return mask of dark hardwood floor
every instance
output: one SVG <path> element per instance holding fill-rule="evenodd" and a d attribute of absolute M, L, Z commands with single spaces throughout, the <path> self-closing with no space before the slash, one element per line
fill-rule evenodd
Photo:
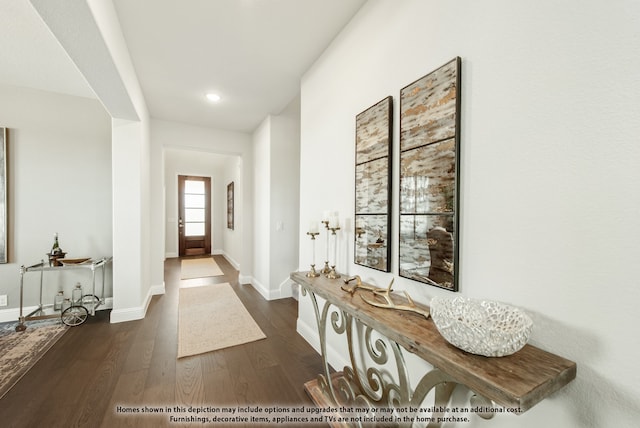
<path fill-rule="evenodd" d="M 165 282 L 166 294 L 152 298 L 145 320 L 109 324 L 109 311 L 100 311 L 83 325 L 70 329 L 0 401 L 0 427 L 137 427 L 180 426 L 169 422 L 167 415 L 136 415 L 115 412 L 117 406 L 138 408 L 149 407 L 248 405 L 284 405 L 289 406 L 312 405 L 302 385 L 322 371 L 321 358 L 307 342 L 296 333 L 297 303 L 292 299 L 267 301 L 249 285 L 238 285 L 237 272 L 222 256 L 214 256 L 225 276 L 182 281 L 185 286 L 203 280 L 209 283 L 229 282 L 268 338 L 263 340 L 187 358 L 177 359 L 177 309 L 180 280 L 180 259 L 168 259 L 165 264 Z"/>

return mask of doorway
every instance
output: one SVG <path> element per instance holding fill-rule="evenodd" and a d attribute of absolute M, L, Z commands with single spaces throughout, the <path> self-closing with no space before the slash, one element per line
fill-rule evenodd
<path fill-rule="evenodd" d="M 211 254 L 211 216 L 210 212 L 211 202 L 211 181 L 210 177 L 187 176 L 178 175 L 178 203 L 179 213 L 178 226 L 179 256 L 200 255 L 206 255 Z"/>

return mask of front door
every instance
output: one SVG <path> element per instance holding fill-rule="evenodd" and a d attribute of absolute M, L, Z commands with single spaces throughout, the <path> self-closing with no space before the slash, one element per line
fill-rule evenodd
<path fill-rule="evenodd" d="M 210 221 L 211 217 L 210 212 L 210 177 L 182 176 L 178 176 L 179 204 L 179 219 L 178 223 L 179 243 L 179 256 L 211 254 L 211 228 Z"/>

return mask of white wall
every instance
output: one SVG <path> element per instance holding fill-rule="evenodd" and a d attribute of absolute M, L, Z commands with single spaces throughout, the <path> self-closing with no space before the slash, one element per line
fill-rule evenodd
<path fill-rule="evenodd" d="M 151 225 L 157 223 L 153 216 L 159 216 L 162 212 L 151 210 L 153 196 L 150 191 L 151 165 L 150 156 L 149 115 L 141 89 L 124 39 L 113 3 L 109 1 L 93 0 L 75 3 L 73 8 L 66 8 L 64 13 L 59 12 L 66 7 L 59 1 L 48 1 L 32 0 L 31 3 L 74 63 L 112 118 L 112 146 L 113 262 L 114 270 L 112 323 L 143 318 L 152 295 L 164 292 L 163 284 L 152 285 Z"/>
<path fill-rule="evenodd" d="M 238 156 L 226 162 L 222 170 L 222 180 L 223 188 L 221 211 L 222 227 L 223 253 L 236 269 L 239 269 L 239 263 L 242 253 L 242 225 L 244 224 L 243 195 L 243 182 L 242 178 L 243 170 L 243 159 Z M 227 228 L 227 208 L 226 197 L 227 185 L 232 182 L 234 183 L 234 229 Z"/>
<path fill-rule="evenodd" d="M 63 95 L 29 89 L 0 85 L 0 126 L 8 128 L 9 264 L 0 264 L 0 294 L 8 294 L 8 306 L 0 311 L 19 307 L 19 277 L 20 265 L 31 265 L 47 258 L 46 253 L 50 251 L 54 233 L 58 232 L 61 246 L 69 258 L 107 256 L 112 254 L 111 149 L 111 119 L 97 100 Z M 57 289 L 65 289 L 68 296 L 77 279 L 87 288 L 90 283 L 90 272 L 67 273 L 46 276 L 43 303 L 50 304 Z M 38 292 L 39 274 L 27 274 L 25 278 L 25 306 L 37 305 L 39 299 Z M 109 267 L 105 297 L 112 296 L 111 271 Z M 17 319 L 14 310 L 0 316 L 0 321 Z"/>
<path fill-rule="evenodd" d="M 271 258 L 270 248 L 271 232 L 271 212 L 270 205 L 272 188 L 271 183 L 271 156 L 270 152 L 271 144 L 271 127 L 272 119 L 269 115 L 252 134 L 252 141 L 255 161 L 254 168 L 254 229 L 255 233 L 253 249 L 254 267 L 252 285 L 267 299 L 271 290 L 270 280 Z"/>
<path fill-rule="evenodd" d="M 166 237 L 165 226 L 166 222 L 165 201 L 165 190 L 164 179 L 165 175 L 164 166 L 164 152 L 154 144 L 154 138 L 153 129 L 150 129 L 150 163 L 149 167 L 150 177 L 150 194 L 151 212 L 154 213 L 149 220 L 150 226 L 150 268 L 150 276 L 151 284 L 158 289 L 164 289 L 164 264 L 166 253 Z M 161 182 L 161 186 L 156 184 Z"/>
<path fill-rule="evenodd" d="M 144 166 L 149 163 L 145 156 L 144 137 L 145 129 L 141 122 L 118 119 L 114 119 L 112 129 L 113 187 L 113 196 L 114 288 L 114 308 L 110 315 L 111 322 L 120 322 L 144 318 L 149 299 L 145 301 L 150 285 L 146 280 L 148 272 L 146 255 L 142 248 L 150 244 L 144 240 L 143 228 L 149 222 L 143 223 L 145 195 L 142 195 L 144 183 L 149 177 L 143 175 Z"/>
<path fill-rule="evenodd" d="M 211 247 L 211 254 L 222 254 L 226 253 L 225 244 L 225 236 L 223 231 L 226 226 L 226 208 L 227 164 L 237 164 L 238 157 L 185 150 L 165 149 L 164 156 L 164 180 L 166 212 L 166 225 L 165 229 L 166 241 L 166 257 L 178 257 L 178 219 L 179 215 L 178 208 L 178 175 L 187 175 L 207 177 L 211 178 L 211 204 L 210 208 L 212 236 Z"/>
<path fill-rule="evenodd" d="M 640 418 L 640 377 L 637 366 L 640 344 L 637 339 L 640 264 L 636 260 L 640 250 L 640 169 L 640 124 L 639 35 L 640 3 L 627 1 L 605 3 L 572 1 L 512 2 L 385 0 L 368 2 L 302 79 L 300 225 L 306 225 L 326 209 L 338 209 L 349 221 L 353 216 L 355 114 L 390 94 L 394 96 L 394 213 L 398 213 L 398 90 L 458 55 L 462 60 L 460 295 L 506 301 L 524 308 L 535 320 L 532 344 L 578 362 L 577 380 L 521 416 L 500 415 L 486 423 L 476 417 L 469 426 L 494 426 L 633 427 Z M 393 219 L 392 270 L 388 275 L 353 264 L 352 226 L 342 232 L 338 269 L 383 286 L 398 273 L 398 215 Z M 408 290 L 413 297 L 427 303 L 432 296 L 452 293 L 396 277 L 395 288 Z M 311 341 L 315 323 L 307 297 L 300 302 L 299 328 Z M 306 271 L 311 250 L 300 232 L 300 266 Z"/>
<path fill-rule="evenodd" d="M 162 166 L 165 176 L 162 180 L 152 180 L 152 192 L 161 190 L 166 199 L 165 208 L 165 220 L 161 230 L 154 231 L 166 236 L 165 249 L 168 256 L 175 256 L 178 252 L 174 225 L 177 220 L 177 201 L 172 202 L 177 195 L 177 191 L 170 187 L 174 179 L 170 175 L 191 171 L 209 172 L 210 176 L 217 177 L 217 205 L 225 211 L 214 216 L 214 233 L 216 241 L 212 245 L 212 249 L 220 250 L 240 272 L 240 280 L 245 281 L 252 276 L 253 254 L 248 249 L 252 248 L 252 189 L 253 183 L 251 138 L 249 134 L 219 130 L 154 119 L 151 121 L 152 149 L 154 162 L 162 162 L 163 156 L 158 154 L 164 151 L 173 153 L 164 160 L 167 165 L 178 164 L 169 172 Z M 233 231 L 226 229 L 226 185 L 234 180 L 236 209 L 236 227 Z M 220 162 L 221 158 L 228 160 L 224 165 Z M 196 161 L 201 156 L 202 162 Z"/>
<path fill-rule="evenodd" d="M 298 261 L 299 201 L 299 100 L 297 96 L 280 114 L 268 116 L 253 133 L 254 163 L 254 206 L 255 210 L 254 271 L 253 286 L 267 299 L 275 299 L 293 296 L 289 276 L 290 272 L 297 269 Z"/>
<path fill-rule="evenodd" d="M 300 158 L 300 100 L 297 96 L 278 116 L 272 116 L 271 179 L 271 220 L 270 227 L 272 239 L 270 244 L 271 264 L 270 280 L 273 288 L 280 297 L 290 297 L 291 291 L 289 276 L 290 272 L 296 270 L 298 265 L 298 247 L 300 191 L 299 183 Z"/>
<path fill-rule="evenodd" d="M 158 263 L 153 264 L 151 246 L 152 224 L 157 224 L 156 217 L 163 214 L 152 209 L 153 197 L 151 190 L 151 149 L 149 112 L 119 24 L 118 18 L 112 3 L 92 0 L 88 3 L 105 46 L 93 47 L 108 50 L 113 65 L 119 73 L 112 82 L 106 82 L 108 75 L 94 74 L 86 76 L 91 86 L 100 87 L 108 83 L 125 87 L 118 102 L 133 106 L 133 112 L 115 116 L 112 122 L 113 190 L 114 302 L 110 318 L 112 323 L 144 318 L 152 295 L 164 293 L 164 284 L 151 284 L 152 266 L 159 270 Z M 115 102 L 105 98 L 104 103 L 109 106 Z"/>

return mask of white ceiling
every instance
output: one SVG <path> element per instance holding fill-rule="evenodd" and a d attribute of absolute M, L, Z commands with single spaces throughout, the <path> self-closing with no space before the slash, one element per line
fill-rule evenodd
<path fill-rule="evenodd" d="M 127 45 L 151 115 L 155 118 L 223 129 L 252 132 L 268 114 L 278 114 L 299 93 L 301 77 L 366 1 L 362 0 L 113 0 Z M 22 0 L 0 0 L 0 83 L 22 86 L 87 97 L 96 97 L 65 52 L 51 34 L 29 2 Z M 214 105 L 203 96 L 210 91 L 218 93 L 223 99 Z"/>
<path fill-rule="evenodd" d="M 28 1 L 22 0 L 0 0 L 0 83 L 5 84 L 79 96 L 95 98 L 95 95 L 73 63 Z"/>

